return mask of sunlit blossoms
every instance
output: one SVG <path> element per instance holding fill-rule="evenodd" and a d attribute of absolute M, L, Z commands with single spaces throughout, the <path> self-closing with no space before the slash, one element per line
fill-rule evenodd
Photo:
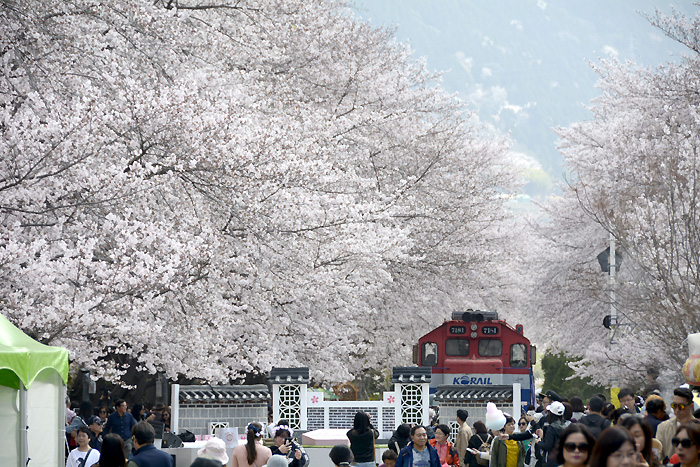
<path fill-rule="evenodd" d="M 411 343 L 456 308 L 498 300 L 510 230 L 504 203 L 515 181 L 504 163 L 506 143 L 485 137 L 454 100 L 442 92 L 429 73 L 386 33 L 354 20 L 340 2 L 299 0 L 215 2 L 202 7 L 199 2 L 81 1 L 3 2 L 0 6 L 0 213 L 0 311 L 39 341 L 69 348 L 73 361 L 110 380 L 118 380 L 129 363 L 147 371 L 222 381 L 277 366 L 310 366 L 315 377 L 338 381 L 367 368 L 409 362 Z"/>

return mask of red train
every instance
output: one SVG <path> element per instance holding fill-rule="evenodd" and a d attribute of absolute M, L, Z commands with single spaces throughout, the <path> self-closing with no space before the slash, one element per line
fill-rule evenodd
<path fill-rule="evenodd" d="M 499 320 L 496 312 L 491 312 L 467 310 L 466 312 L 452 312 L 452 319 L 420 338 L 418 346 L 414 346 L 414 362 L 420 366 L 432 368 L 431 393 L 439 385 L 461 385 L 480 386 L 521 384 L 521 401 L 534 403 L 535 391 L 532 368 L 536 360 L 536 349 L 524 335 L 522 325 L 518 325 L 514 328 L 503 320 Z"/>

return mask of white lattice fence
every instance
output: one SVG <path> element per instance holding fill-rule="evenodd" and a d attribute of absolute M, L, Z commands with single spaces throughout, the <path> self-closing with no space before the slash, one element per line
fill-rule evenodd
<path fill-rule="evenodd" d="M 423 415 L 423 392 L 421 384 L 402 384 L 400 390 L 401 422 L 411 424 L 424 424 Z"/>
<path fill-rule="evenodd" d="M 450 427 L 450 432 L 449 441 L 453 443 L 453 444 L 456 443 L 456 438 L 457 440 L 458 433 L 460 426 L 458 422 L 451 421 L 446 424 Z"/>
<path fill-rule="evenodd" d="M 279 385 L 279 419 L 288 419 L 293 429 L 300 429 L 302 426 L 302 385 L 296 385 L 286 384 L 284 385 Z"/>
<path fill-rule="evenodd" d="M 365 411 L 372 414 L 373 423 L 381 432 L 390 434 L 401 423 L 428 425 L 429 421 L 428 405 L 429 401 L 429 386 L 431 378 L 431 369 L 416 367 L 393 367 L 392 380 L 396 391 L 384 393 L 383 401 L 325 401 L 322 392 L 307 392 L 307 386 L 310 381 L 308 368 L 272 368 L 269 380 L 273 388 L 273 416 L 275 420 L 287 419 L 294 428 L 301 430 L 324 428 L 350 428 L 352 419 L 357 411 Z"/>

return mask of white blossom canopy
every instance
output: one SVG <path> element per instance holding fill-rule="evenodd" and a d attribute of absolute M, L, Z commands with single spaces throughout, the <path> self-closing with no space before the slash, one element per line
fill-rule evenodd
<path fill-rule="evenodd" d="M 338 382 L 364 369 L 408 362 L 411 343 L 456 308 L 499 301 L 499 268 L 510 233 L 504 204 L 516 181 L 504 161 L 507 143 L 481 134 L 480 128 L 390 34 L 355 20 L 341 2 L 317 0 L 219 1 L 72 0 L 29 1 L 0 3 L 0 214 L 0 311 L 40 341 L 69 348 L 74 365 L 93 369 L 94 375 L 118 382 L 131 361 L 141 370 L 220 381 L 270 369 L 275 364 L 310 366 L 314 377 Z"/>

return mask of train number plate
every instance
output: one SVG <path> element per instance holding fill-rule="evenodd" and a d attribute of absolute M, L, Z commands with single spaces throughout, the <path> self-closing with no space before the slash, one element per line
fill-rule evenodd
<path fill-rule="evenodd" d="M 482 334 L 487 335 L 497 335 L 499 331 L 498 327 L 496 326 L 484 326 L 482 329 Z"/>
<path fill-rule="evenodd" d="M 450 326 L 449 330 L 450 334 L 466 334 L 467 331 L 466 326 Z"/>

